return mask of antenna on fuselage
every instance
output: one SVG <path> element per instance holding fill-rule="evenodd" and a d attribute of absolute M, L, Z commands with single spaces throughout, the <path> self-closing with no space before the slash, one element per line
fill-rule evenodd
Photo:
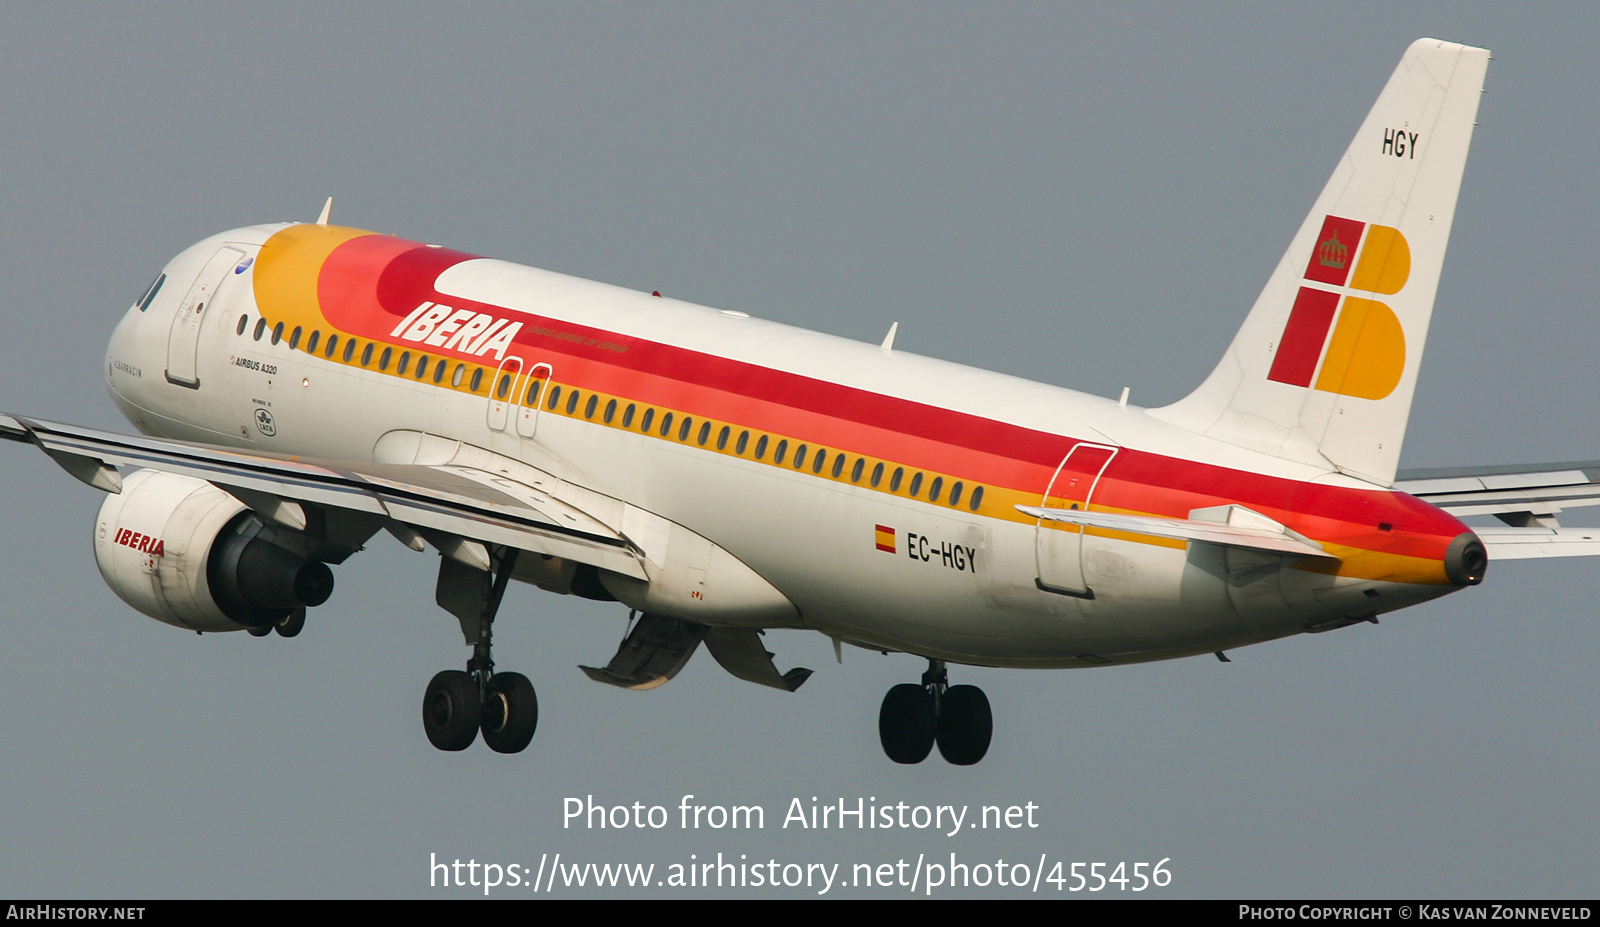
<path fill-rule="evenodd" d="M 316 222 L 319 226 L 327 226 L 329 223 L 329 219 L 331 211 L 332 199 L 330 195 L 326 201 Z"/>
<path fill-rule="evenodd" d="M 894 342 L 898 327 L 898 321 L 894 321 L 891 325 L 883 341 L 880 346 L 881 350 L 888 352 L 892 351 Z"/>

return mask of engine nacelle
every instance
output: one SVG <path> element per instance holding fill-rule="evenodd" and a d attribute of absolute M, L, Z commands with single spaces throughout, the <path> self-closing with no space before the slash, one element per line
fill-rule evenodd
<path fill-rule="evenodd" d="M 308 539 L 298 533 L 265 523 L 241 502 L 208 482 L 154 470 L 139 470 L 124 480 L 121 494 L 108 495 L 99 512 L 94 539 L 97 564 L 108 586 L 130 606 L 165 623 L 198 631 L 229 631 L 274 624 L 296 608 L 320 605 L 330 596 L 334 580 L 327 565 L 307 555 Z"/>

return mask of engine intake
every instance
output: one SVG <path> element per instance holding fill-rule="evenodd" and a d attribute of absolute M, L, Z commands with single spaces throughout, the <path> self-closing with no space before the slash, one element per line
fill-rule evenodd
<path fill-rule="evenodd" d="M 296 609 L 324 604 L 333 590 L 333 574 L 326 564 L 308 554 L 313 544 L 304 534 L 265 523 L 237 499 L 207 482 L 158 471 L 142 470 L 125 479 L 122 493 L 107 496 L 98 516 L 95 541 L 96 561 L 109 587 L 128 604 L 159 621 L 194 630 L 225 631 L 274 624 Z"/>

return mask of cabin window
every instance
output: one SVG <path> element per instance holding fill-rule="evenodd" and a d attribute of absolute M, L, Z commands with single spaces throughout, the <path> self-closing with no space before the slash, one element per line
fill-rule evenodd
<path fill-rule="evenodd" d="M 360 362 L 363 367 L 369 366 L 371 362 L 374 351 L 374 343 L 368 342 L 363 350 Z"/>
<path fill-rule="evenodd" d="M 510 394 L 513 376 L 509 373 L 503 373 L 498 384 L 496 392 L 496 398 L 500 400 L 506 400 Z"/>
<path fill-rule="evenodd" d="M 697 443 L 703 447 L 709 438 L 712 425 L 708 422 L 703 422 L 698 435 Z"/>
<path fill-rule="evenodd" d="M 524 406 L 530 408 L 536 408 L 538 404 L 540 392 L 543 384 L 542 380 L 534 379 L 530 379 L 525 396 Z"/>
<path fill-rule="evenodd" d="M 668 437 L 672 429 L 673 417 L 673 413 L 667 411 L 663 416 L 659 434 L 663 437 Z"/>
<path fill-rule="evenodd" d="M 749 431 L 742 431 L 736 443 L 736 454 L 743 456 L 748 445 L 749 435 Z"/>
<path fill-rule="evenodd" d="M 982 486 L 976 486 L 973 490 L 968 503 L 969 510 L 977 511 L 980 506 L 984 490 Z"/>
<path fill-rule="evenodd" d="M 622 427 L 627 428 L 631 427 L 635 416 L 636 408 L 635 404 L 630 403 L 624 411 L 622 421 Z"/>
<path fill-rule="evenodd" d="M 645 412 L 641 421 L 641 431 L 647 433 L 651 430 L 655 413 L 653 407 L 648 407 Z"/>
<path fill-rule="evenodd" d="M 321 338 L 320 330 L 314 330 L 307 341 L 306 349 L 308 353 L 315 354 Z"/>
<path fill-rule="evenodd" d="M 879 486 L 885 469 L 884 464 L 881 462 L 875 465 L 870 478 L 870 484 L 873 488 Z"/>
<path fill-rule="evenodd" d="M 904 469 L 897 467 L 892 476 L 890 482 L 890 492 L 897 492 L 901 485 L 904 474 Z"/>
<path fill-rule="evenodd" d="M 448 363 L 445 359 L 440 359 L 435 368 L 433 378 L 433 382 L 437 384 L 441 382 L 448 368 Z"/>
<path fill-rule="evenodd" d="M 255 341 L 260 341 L 266 330 L 268 324 L 264 317 L 259 319 L 255 327 L 253 337 Z"/>
<path fill-rule="evenodd" d="M 338 336 L 335 334 L 330 334 L 324 348 L 324 353 L 325 357 L 332 358 L 336 350 L 338 342 Z"/>
<path fill-rule="evenodd" d="M 917 496 L 920 492 L 923 479 L 923 474 L 918 471 L 912 478 L 909 488 L 909 494 L 913 497 Z"/>
<path fill-rule="evenodd" d="M 949 502 L 951 506 L 959 505 L 963 491 L 963 482 L 957 481 L 952 486 L 950 491 Z"/>
<path fill-rule="evenodd" d="M 347 342 L 342 358 L 345 363 L 351 362 L 355 348 L 357 347 L 357 343 L 356 339 L 352 339 Z"/>
<path fill-rule="evenodd" d="M 839 478 L 843 471 L 846 460 L 846 455 L 840 452 L 835 458 L 832 470 L 832 477 Z"/>
<path fill-rule="evenodd" d="M 470 391 L 476 393 L 480 388 L 483 377 L 484 369 L 480 367 L 474 369 L 470 382 Z"/>
<path fill-rule="evenodd" d="M 278 345 L 282 339 L 285 326 L 283 322 L 279 322 L 273 328 L 270 341 L 272 345 Z"/>
<path fill-rule="evenodd" d="M 578 405 L 581 397 L 581 391 L 574 389 L 570 394 L 566 406 L 566 412 L 569 416 L 575 414 Z"/>
<path fill-rule="evenodd" d="M 692 417 L 686 416 L 682 421 L 679 430 L 678 439 L 680 442 L 687 441 L 692 428 L 693 422 Z"/>
<path fill-rule="evenodd" d="M 426 355 L 418 357 L 416 372 L 416 378 L 419 380 L 425 379 L 430 360 Z"/>
<path fill-rule="evenodd" d="M 793 466 L 797 469 L 801 469 L 804 466 L 808 450 L 807 445 L 801 444 L 796 448 Z"/>
<path fill-rule="evenodd" d="M 404 376 L 408 370 L 410 362 L 410 355 L 408 351 L 400 355 L 396 370 L 398 375 Z"/>
<path fill-rule="evenodd" d="M 236 328 L 236 335 L 243 335 L 248 325 L 248 315 L 241 315 Z"/>
<path fill-rule="evenodd" d="M 598 398 L 597 394 L 590 394 L 589 398 L 585 406 L 584 414 L 586 419 L 593 419 L 597 406 Z"/>
<path fill-rule="evenodd" d="M 465 373 L 465 364 L 458 363 L 452 376 L 452 387 L 459 388 L 462 384 Z"/>
<path fill-rule="evenodd" d="M 755 457 L 759 460 L 764 459 L 769 440 L 766 435 L 762 435 L 757 442 L 755 452 Z"/>
<path fill-rule="evenodd" d="M 558 385 L 553 387 L 549 394 L 547 401 L 547 409 L 556 410 L 562 391 L 562 387 Z"/>
<path fill-rule="evenodd" d="M 864 459 L 858 458 L 852 469 L 851 476 L 852 482 L 859 482 L 863 474 L 865 463 Z"/>
<path fill-rule="evenodd" d="M 379 364 L 379 368 L 382 372 L 387 370 L 392 356 L 392 348 L 386 347 L 380 357 Z M 475 384 L 474 389 L 477 389 Z"/>
<path fill-rule="evenodd" d="M 291 350 L 297 349 L 302 335 L 302 327 L 297 326 L 290 335 L 289 342 L 289 346 Z"/>
<path fill-rule="evenodd" d="M 604 412 L 603 417 L 604 422 L 609 424 L 613 421 L 617 407 L 617 399 L 609 400 Z"/>
<path fill-rule="evenodd" d="M 788 445 L 787 440 L 780 440 L 775 450 L 774 459 L 775 464 L 783 465 Z"/>

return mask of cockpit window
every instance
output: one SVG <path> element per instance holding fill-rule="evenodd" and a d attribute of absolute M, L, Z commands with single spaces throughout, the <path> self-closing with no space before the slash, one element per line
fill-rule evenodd
<path fill-rule="evenodd" d="M 163 273 L 158 276 L 147 289 L 135 304 L 139 311 L 144 312 L 155 298 L 167 276 Z"/>

